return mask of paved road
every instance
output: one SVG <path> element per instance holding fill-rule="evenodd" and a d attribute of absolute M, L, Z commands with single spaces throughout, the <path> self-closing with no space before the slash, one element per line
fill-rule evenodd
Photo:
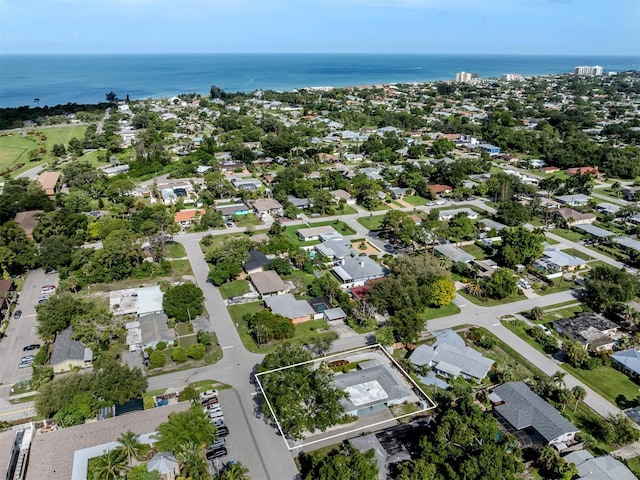
<path fill-rule="evenodd" d="M 21 357 L 28 354 L 35 354 L 35 351 L 29 352 L 23 352 L 23 346 L 35 343 L 42 343 L 35 332 L 36 317 L 35 306 L 41 296 L 41 288 L 45 285 L 58 285 L 58 274 L 45 274 L 42 269 L 30 271 L 25 279 L 24 285 L 17 301 L 16 310 L 20 309 L 23 313 L 20 319 L 11 319 L 5 336 L 0 342 L 0 349 L 2 353 L 2 362 L 0 362 L 0 385 L 5 386 L 0 391 L 0 419 L 11 417 L 10 412 L 16 412 L 19 418 L 25 416 L 25 408 L 30 408 L 32 404 L 11 405 L 8 401 L 11 385 L 17 382 L 31 379 L 31 368 L 17 368 Z"/>

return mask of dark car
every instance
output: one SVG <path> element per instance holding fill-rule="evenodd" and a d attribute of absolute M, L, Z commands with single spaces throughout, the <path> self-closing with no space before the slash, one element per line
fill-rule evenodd
<path fill-rule="evenodd" d="M 24 347 L 23 346 L 23 351 L 30 351 L 35 350 L 40 348 L 40 344 L 31 344 Z"/>
<path fill-rule="evenodd" d="M 20 310 L 16 310 L 14 313 L 14 319 L 19 319 L 21 317 L 22 313 L 22 311 Z"/>
<path fill-rule="evenodd" d="M 222 446 L 221 447 L 214 449 L 206 451 L 206 456 L 207 460 L 210 460 L 214 458 L 221 457 L 227 455 L 227 451 L 226 447 Z"/>

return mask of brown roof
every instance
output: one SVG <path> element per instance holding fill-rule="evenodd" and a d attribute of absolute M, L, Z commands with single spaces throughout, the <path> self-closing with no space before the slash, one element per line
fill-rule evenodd
<path fill-rule="evenodd" d="M 52 195 L 55 193 L 55 189 L 59 181 L 61 174 L 60 172 L 43 172 L 38 178 L 38 182 L 47 195 Z"/>
<path fill-rule="evenodd" d="M 175 213 L 174 218 L 174 222 L 192 221 L 196 216 L 202 216 L 207 212 L 203 209 L 190 209 L 188 210 L 183 210 Z"/>
<path fill-rule="evenodd" d="M 34 230 L 37 226 L 39 224 L 40 216 L 43 212 L 42 210 L 37 210 L 33 211 L 18 212 L 14 219 L 14 220 L 25 232 L 26 236 L 31 236 Z"/>
<path fill-rule="evenodd" d="M 558 214 L 565 220 L 567 220 L 572 217 L 574 221 L 577 221 L 589 219 L 594 219 L 597 217 L 593 214 L 589 213 L 582 213 L 570 208 L 563 207 L 557 210 Z"/>
<path fill-rule="evenodd" d="M 1 280 L 0 281 L 0 298 L 5 298 L 8 292 L 10 292 L 12 288 L 14 283 L 12 279 L 3 279 Z"/>
<path fill-rule="evenodd" d="M 67 480 L 72 478 L 74 455 L 75 451 L 99 445 L 117 440 L 122 433 L 131 430 L 138 435 L 154 432 L 160 423 L 166 421 L 170 413 L 189 409 L 189 402 L 181 402 L 177 404 L 137 412 L 100 421 L 54 431 L 46 433 L 37 433 L 32 441 L 30 455 L 26 475 L 26 480 Z"/>
<path fill-rule="evenodd" d="M 444 185 L 434 184 L 432 185 L 428 185 L 427 187 L 432 191 L 435 193 L 441 193 L 449 191 L 452 191 L 452 187 L 448 185 Z"/>
<path fill-rule="evenodd" d="M 262 272 L 259 272 L 251 274 L 250 278 L 258 293 L 263 294 L 269 294 L 290 289 L 282 280 L 276 272 L 272 270 Z"/>

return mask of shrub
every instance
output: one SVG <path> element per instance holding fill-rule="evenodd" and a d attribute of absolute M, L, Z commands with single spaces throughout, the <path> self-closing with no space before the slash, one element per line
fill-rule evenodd
<path fill-rule="evenodd" d="M 143 405 L 145 410 L 148 409 L 154 408 L 155 406 L 154 402 L 152 397 L 144 397 L 143 400 Z"/>
<path fill-rule="evenodd" d="M 189 385 L 189 386 L 185 387 L 180 393 L 179 397 L 179 401 L 195 401 L 199 400 L 199 395 L 195 388 Z"/>
<path fill-rule="evenodd" d="M 166 342 L 162 341 L 159 341 L 156 346 L 156 349 L 159 351 L 161 351 L 165 349 L 167 345 Z"/>
<path fill-rule="evenodd" d="M 203 330 L 199 330 L 197 333 L 197 342 L 207 347 L 213 343 L 212 334 Z"/>
<path fill-rule="evenodd" d="M 195 360 L 200 360 L 204 357 L 205 351 L 205 346 L 201 344 L 197 343 L 190 345 L 187 351 L 187 356 Z"/>
<path fill-rule="evenodd" d="M 171 353 L 171 356 L 173 360 L 177 363 L 182 363 L 186 362 L 187 358 L 187 351 L 184 347 L 178 346 L 180 347 L 176 347 Z"/>
<path fill-rule="evenodd" d="M 151 352 L 149 360 L 150 360 L 150 368 L 154 369 L 157 368 L 161 368 L 165 366 L 166 362 L 166 358 L 163 352 L 158 350 Z"/>

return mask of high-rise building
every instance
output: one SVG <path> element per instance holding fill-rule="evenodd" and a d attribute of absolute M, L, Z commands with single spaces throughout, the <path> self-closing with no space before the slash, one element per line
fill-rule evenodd
<path fill-rule="evenodd" d="M 457 83 L 469 83 L 472 81 L 473 77 L 472 73 L 464 72 L 465 71 L 456 73 L 456 79 L 455 79 Z"/>
<path fill-rule="evenodd" d="M 599 76 L 603 74 L 603 68 L 598 65 L 593 66 L 576 66 L 574 69 L 574 75 L 593 76 Z"/>
<path fill-rule="evenodd" d="M 517 73 L 507 73 L 501 75 L 501 79 L 507 81 L 518 81 L 522 80 L 522 75 Z"/>

